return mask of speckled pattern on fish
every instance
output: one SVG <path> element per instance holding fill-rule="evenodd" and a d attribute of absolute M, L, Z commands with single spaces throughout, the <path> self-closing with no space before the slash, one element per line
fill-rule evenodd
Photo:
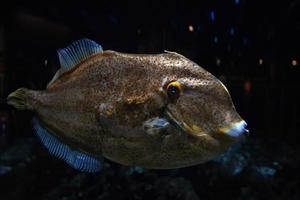
<path fill-rule="evenodd" d="M 155 55 L 135 54 L 129 54 L 112 51 L 101 51 L 92 54 L 75 65 L 59 73 L 44 91 L 35 91 L 27 89 L 22 89 L 22 95 L 13 92 L 8 98 L 8 103 L 20 109 L 28 109 L 34 112 L 43 127 L 60 140 L 74 149 L 98 157 L 103 157 L 125 165 L 136 165 L 148 168 L 162 169 L 184 167 L 206 162 L 227 149 L 234 142 L 244 137 L 243 129 L 234 136 L 230 135 L 230 130 L 240 130 L 233 128 L 239 123 L 243 121 L 235 109 L 228 91 L 220 81 L 207 71 L 187 58 L 177 53 L 167 52 Z M 75 52 L 72 58 L 77 56 Z"/>

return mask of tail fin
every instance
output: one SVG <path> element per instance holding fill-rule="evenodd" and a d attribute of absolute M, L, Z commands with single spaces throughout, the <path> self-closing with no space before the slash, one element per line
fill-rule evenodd
<path fill-rule="evenodd" d="M 31 106 L 29 106 L 28 101 L 31 97 L 30 90 L 25 88 L 20 88 L 10 94 L 9 95 L 7 98 L 7 104 L 8 104 L 14 107 L 19 110 L 27 110 L 27 109 L 31 110 Z"/>

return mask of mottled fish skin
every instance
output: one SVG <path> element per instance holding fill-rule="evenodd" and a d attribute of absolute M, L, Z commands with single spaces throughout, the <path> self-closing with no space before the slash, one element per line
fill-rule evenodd
<path fill-rule="evenodd" d="M 126 165 L 139 165 L 147 168 L 164 169 L 189 166 L 205 162 L 222 152 L 237 139 L 220 132 L 235 123 L 242 121 L 241 117 L 236 112 L 228 92 L 222 83 L 207 71 L 185 57 L 176 53 L 168 52 L 156 55 L 126 54 L 113 51 L 106 51 L 96 54 L 64 73 L 56 80 L 51 83 L 45 91 L 30 91 L 31 97 L 30 110 L 34 111 L 38 118 L 45 127 L 63 141 L 73 147 L 96 156 L 102 156 L 113 161 Z M 157 135 L 147 134 L 143 126 L 144 121 L 155 117 L 164 116 L 167 111 L 176 119 L 187 124 L 188 133 L 174 125 L 170 126 L 165 132 Z M 163 86 L 172 81 L 178 81 L 182 83 L 185 93 L 174 103 L 170 102 Z"/>

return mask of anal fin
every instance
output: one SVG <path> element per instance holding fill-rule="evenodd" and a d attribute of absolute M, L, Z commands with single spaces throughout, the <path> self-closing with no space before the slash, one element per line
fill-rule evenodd
<path fill-rule="evenodd" d="M 71 148 L 66 144 L 62 143 L 57 137 L 48 132 L 45 128 L 40 125 L 39 121 L 35 118 L 33 120 L 33 126 L 35 130 L 37 135 L 46 148 L 48 149 L 49 153 L 63 160 L 67 163 L 72 167 L 83 172 L 97 172 L 101 170 L 103 166 L 103 162 L 102 160 L 77 150 L 75 150 Z"/>

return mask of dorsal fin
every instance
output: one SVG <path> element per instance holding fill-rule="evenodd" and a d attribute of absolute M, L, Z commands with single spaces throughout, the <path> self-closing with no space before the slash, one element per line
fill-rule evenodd
<path fill-rule="evenodd" d="M 96 53 L 102 52 L 103 50 L 101 46 L 95 42 L 89 39 L 82 39 L 72 43 L 72 44 L 65 48 L 61 49 L 58 50 L 58 54 L 61 67 L 63 70 L 69 69 L 78 64 L 92 55 Z"/>
<path fill-rule="evenodd" d="M 62 159 L 71 166 L 76 169 L 85 172 L 97 172 L 101 170 L 103 166 L 103 162 L 101 158 L 97 158 L 80 151 L 71 148 L 66 144 L 62 143 L 58 138 L 51 134 L 43 127 L 40 124 L 36 118 L 32 119 L 33 125 L 37 135 L 41 141 L 51 154 L 61 159 Z"/>
<path fill-rule="evenodd" d="M 176 52 L 165 50 L 164 49 L 164 53 L 170 54 L 181 57 L 185 57 L 184 56 Z"/>
<path fill-rule="evenodd" d="M 93 55 L 100 52 L 103 52 L 102 46 L 93 41 L 89 39 L 85 38 L 74 42 L 66 48 L 60 49 L 57 51 L 58 53 L 59 60 L 61 67 L 56 73 L 50 82 L 48 83 L 47 88 L 57 79 L 59 78 L 61 74 L 70 69 L 71 69 L 78 64 Z"/>

